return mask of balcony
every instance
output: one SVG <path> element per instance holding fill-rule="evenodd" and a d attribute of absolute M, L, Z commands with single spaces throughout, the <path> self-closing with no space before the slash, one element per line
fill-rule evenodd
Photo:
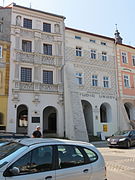
<path fill-rule="evenodd" d="M 60 66 L 58 67 L 62 66 L 62 56 L 53 56 L 45 55 L 40 53 L 30 52 L 32 53 L 28 52 L 19 51 L 17 49 L 16 54 L 16 61 L 19 62 L 39 64 L 41 64 L 55 66 Z"/>
<path fill-rule="evenodd" d="M 13 84 L 14 84 L 13 87 L 14 90 L 23 91 L 28 91 L 26 92 L 31 91 L 37 92 L 35 91 L 48 92 L 57 92 L 62 93 L 63 91 L 63 84 L 47 84 L 35 82 L 26 82 L 14 81 Z"/>

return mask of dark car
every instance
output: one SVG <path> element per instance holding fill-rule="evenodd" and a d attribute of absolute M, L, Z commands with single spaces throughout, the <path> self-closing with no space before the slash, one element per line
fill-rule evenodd
<path fill-rule="evenodd" d="M 119 131 L 117 132 L 107 139 L 108 146 L 111 147 L 121 147 L 130 148 L 131 146 L 135 146 L 135 130 L 121 130 L 123 131 Z"/>

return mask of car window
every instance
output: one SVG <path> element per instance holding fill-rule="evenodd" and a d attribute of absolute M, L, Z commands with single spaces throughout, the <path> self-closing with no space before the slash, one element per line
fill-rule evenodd
<path fill-rule="evenodd" d="M 52 165 L 53 167 L 52 160 L 52 146 L 45 146 L 37 148 L 36 149 L 32 151 L 32 156 L 31 167 L 31 171 L 34 172 L 40 172 L 52 170 Z"/>
<path fill-rule="evenodd" d="M 7 157 L 15 152 L 17 152 L 17 150 L 18 150 L 24 147 L 25 146 L 15 142 L 9 142 L 11 143 L 7 143 L 0 147 L 0 160 L 1 160 Z"/>
<path fill-rule="evenodd" d="M 20 174 L 19 172 L 19 176 L 21 174 L 22 175 L 32 173 L 42 172 L 52 170 L 52 147 L 50 146 L 41 146 L 43 147 L 39 147 L 31 151 L 23 156 L 14 163 L 10 167 L 9 169 L 13 169 L 11 168 L 15 167 L 19 168 Z M 12 175 L 8 172 L 7 174 L 6 172 L 6 176 L 9 176 Z"/>
<path fill-rule="evenodd" d="M 69 168 L 71 167 L 83 165 L 85 162 L 84 157 L 80 150 L 75 146 L 69 145 L 59 145 L 58 148 L 59 163 L 59 167 L 60 169 L 65 168 Z"/>
<path fill-rule="evenodd" d="M 85 148 L 83 148 L 83 149 L 87 155 L 91 163 L 96 161 L 98 158 L 97 154 L 93 151 L 89 149 Z"/>

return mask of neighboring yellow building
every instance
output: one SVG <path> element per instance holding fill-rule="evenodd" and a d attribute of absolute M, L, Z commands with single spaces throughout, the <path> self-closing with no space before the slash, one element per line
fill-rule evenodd
<path fill-rule="evenodd" d="M 9 65 L 10 59 L 10 43 L 5 41 L 1 41 L 0 39 L 0 130 L 5 130 L 6 128 L 7 116 L 7 112 L 8 96 L 9 80 L 9 71 L 10 63 Z"/>

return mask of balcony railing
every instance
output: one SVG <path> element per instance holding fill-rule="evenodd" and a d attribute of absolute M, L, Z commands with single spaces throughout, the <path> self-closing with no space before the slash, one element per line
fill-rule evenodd
<path fill-rule="evenodd" d="M 13 88 L 14 90 L 25 91 L 34 91 L 49 92 L 63 92 L 63 84 L 47 84 L 35 82 L 26 82 L 14 81 L 14 85 Z"/>
<path fill-rule="evenodd" d="M 16 51 L 16 61 L 20 62 L 39 64 L 51 65 L 56 66 L 62 66 L 62 56 L 52 56 L 36 53 L 33 52 L 29 53 L 31 52 Z"/>

